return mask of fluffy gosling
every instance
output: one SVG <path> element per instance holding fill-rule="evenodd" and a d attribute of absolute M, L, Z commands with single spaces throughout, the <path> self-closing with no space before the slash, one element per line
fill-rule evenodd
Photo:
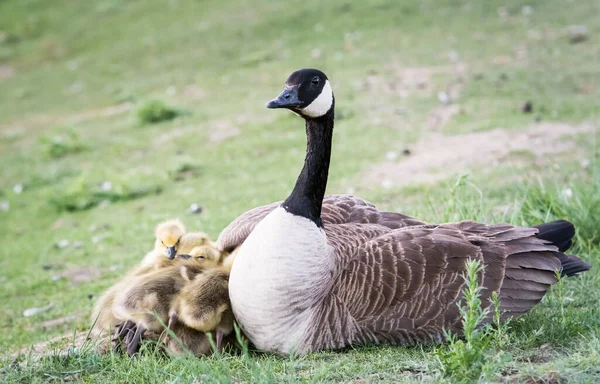
<path fill-rule="evenodd" d="M 203 273 L 197 275 L 184 286 L 174 300 L 169 313 L 169 329 L 173 324 L 182 323 L 192 329 L 203 332 L 214 332 L 217 350 L 221 350 L 223 338 L 232 332 L 234 320 L 229 301 L 228 288 L 229 270 L 223 267 L 206 269 Z"/>

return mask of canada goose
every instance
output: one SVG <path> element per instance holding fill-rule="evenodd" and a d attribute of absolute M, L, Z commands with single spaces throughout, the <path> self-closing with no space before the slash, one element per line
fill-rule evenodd
<path fill-rule="evenodd" d="M 189 252 L 194 246 L 201 245 L 211 245 L 212 242 L 206 233 L 198 232 L 186 233 L 186 229 L 179 219 L 171 219 L 158 224 L 155 230 L 155 245 L 153 250 L 147 253 L 142 261 L 141 266 L 145 267 L 153 265 L 157 260 L 161 260 L 164 257 L 173 260 L 177 254 L 181 254 Z"/>
<path fill-rule="evenodd" d="M 231 312 L 228 291 L 229 269 L 222 267 L 205 270 L 202 274 L 195 275 L 193 280 L 185 285 L 175 299 L 169 314 L 169 329 L 174 322 L 180 322 L 193 329 L 204 332 L 214 331 L 217 350 L 220 350 L 223 337 L 228 336 L 233 330 L 233 316 Z"/>
<path fill-rule="evenodd" d="M 206 268 L 210 268 L 217 267 L 222 259 L 222 254 L 215 246 L 211 245 L 202 245 L 200 246 L 196 246 L 186 254 L 180 254 L 176 257 L 180 259 L 193 260 L 202 265 Z"/>
<path fill-rule="evenodd" d="M 174 317 L 169 325 L 170 330 L 177 338 L 172 337 L 170 332 L 165 332 L 160 339 L 160 343 L 172 354 L 177 355 L 181 355 L 189 351 L 196 356 L 209 355 L 213 350 L 207 333 L 189 327 Z M 238 344 L 233 333 L 228 336 L 224 337 L 222 343 L 217 339 L 216 347 L 219 352 L 227 345 L 233 346 Z M 230 310 L 223 313 L 223 318 L 220 323 L 225 323 L 226 318 L 231 318 L 231 324 L 233 324 L 233 315 Z"/>
<path fill-rule="evenodd" d="M 236 256 L 239 251 L 239 246 L 229 253 L 223 252 L 222 261 L 222 267 L 226 269 L 226 270 L 230 272 L 234 261 Z"/>
<path fill-rule="evenodd" d="M 212 268 L 218 266 L 223 254 L 213 245 L 205 245 L 195 246 L 189 251 L 189 247 L 194 245 L 193 241 L 188 239 L 184 244 L 183 240 L 186 238 L 187 234 L 182 237 L 182 245 L 181 250 L 187 253 L 181 254 L 177 254 L 176 258 L 172 260 L 166 257 L 162 257 L 155 260 L 153 265 L 137 269 L 134 274 L 137 276 L 155 271 L 181 263 L 184 263 L 183 260 L 189 260 L 200 264 L 205 268 Z M 187 241 L 190 243 L 188 247 Z"/>
<path fill-rule="evenodd" d="M 232 249 L 241 244 L 230 274 L 229 291 L 233 312 L 242 330 L 258 349 L 284 354 L 341 348 L 352 344 L 375 343 L 411 344 L 421 341 L 441 342 L 444 329 L 460 332 L 460 315 L 456 303 L 461 297 L 465 264 L 468 259 L 479 259 L 485 266 L 482 279 L 484 297 L 498 291 L 502 310 L 508 316 L 519 316 L 530 310 L 556 281 L 555 270 L 562 268 L 563 274 L 570 275 L 590 269 L 590 265 L 578 258 L 563 253 L 570 245 L 575 230 L 570 222 L 558 221 L 534 227 L 517 227 L 506 224 L 486 225 L 468 221 L 438 225 L 426 224 L 399 214 L 379 211 L 371 204 L 353 196 L 324 196 L 329 168 L 334 120 L 334 96 L 327 76 L 318 69 L 301 69 L 290 75 L 281 94 L 267 104 L 267 108 L 287 108 L 303 118 L 306 124 L 307 148 L 304 166 L 291 193 L 285 201 L 253 209 L 233 221 L 221 234 L 217 242 L 221 250 Z"/>
<path fill-rule="evenodd" d="M 181 354 L 188 350 L 197 356 L 211 353 L 211 345 L 205 332 L 214 333 L 216 347 L 219 352 L 222 348 L 223 340 L 232 333 L 234 320 L 229 303 L 227 283 L 229 273 L 227 268 L 220 267 L 207 269 L 205 264 L 201 270 L 196 268 L 189 269 L 186 264 L 179 274 L 173 272 L 178 268 L 172 267 L 145 276 L 135 287 L 130 288 L 124 293 L 129 299 L 126 304 L 117 300 L 116 313 L 128 320 L 116 326 L 115 339 L 116 345 L 124 344 L 128 354 L 132 355 L 138 351 L 142 340 L 148 330 L 156 334 L 163 330 L 161 322 L 165 323 L 178 339 L 173 338 L 169 332 L 164 332 L 159 340 L 172 354 Z M 169 305 L 168 324 L 164 313 Z M 233 343 L 229 339 L 227 344 Z"/>
<path fill-rule="evenodd" d="M 113 309 L 114 301 L 116 296 L 126 285 L 126 280 L 124 280 L 112 286 L 102 294 L 95 304 L 91 316 L 91 321 L 93 328 L 92 330 L 95 335 L 106 335 L 118 325 L 122 321 L 114 316 Z"/>
<path fill-rule="evenodd" d="M 177 220 L 171 220 L 158 225 L 156 233 L 157 238 L 154 250 L 147 254 L 141 264 L 135 267 L 118 283 L 107 290 L 96 302 L 91 317 L 91 321 L 94 326 L 93 331 L 95 335 L 101 335 L 113 329 L 123 320 L 115 316 L 114 311 L 115 296 L 119 294 L 125 288 L 135 284 L 134 279 L 139 276 L 159 270 L 177 264 L 180 260 L 189 259 L 200 263 L 205 268 L 216 267 L 222 257 L 213 241 L 203 232 L 192 232 L 177 236 L 186 228 Z M 176 244 L 176 252 L 182 252 L 179 257 L 173 260 L 169 258 L 162 243 L 166 241 L 166 244 Z"/>
<path fill-rule="evenodd" d="M 171 260 L 176 256 L 181 238 L 186 232 L 186 227 L 177 219 L 170 219 L 157 225 L 155 229 L 155 241 L 154 248 L 145 255 L 141 263 L 141 269 L 152 266 L 158 261 L 159 261 L 166 257 Z"/>
<path fill-rule="evenodd" d="M 185 226 L 177 219 L 172 219 L 165 222 L 158 224 L 155 230 L 156 239 L 155 242 L 155 250 L 162 250 L 168 258 L 172 260 L 177 253 L 177 248 L 179 245 L 181 238 L 186 232 Z"/>
<path fill-rule="evenodd" d="M 160 342 L 172 355 L 182 355 L 188 351 L 192 353 L 196 356 L 206 355 L 210 354 L 212 348 L 208 337 L 204 332 L 196 330 L 187 326 L 183 323 L 172 319 L 169 324 L 169 329 L 176 337 L 175 339 L 166 331 L 161 338 Z"/>
<path fill-rule="evenodd" d="M 204 246 L 208 252 L 212 255 L 216 252 L 220 254 L 212 240 L 204 232 L 193 232 L 185 233 L 175 239 L 178 232 L 174 232 L 178 228 L 175 226 L 163 227 L 162 237 L 157 230 L 157 238 L 154 249 L 146 254 L 139 267 L 134 273 L 138 275 L 168 266 L 170 262 L 174 260 L 175 256 L 188 254 L 195 247 L 200 246 Z M 168 248 L 164 244 L 175 244 Z"/>
<path fill-rule="evenodd" d="M 209 310 L 210 306 L 222 298 L 216 295 L 220 291 L 213 284 L 221 283 L 218 287 L 222 286 L 223 273 L 229 274 L 221 267 L 217 268 L 222 254 L 211 245 L 195 246 L 188 254 L 178 256 L 173 260 L 164 257 L 158 269 L 138 274 L 116 285 L 115 297 L 112 301 L 112 314 L 111 323 L 115 329 L 118 322 L 125 321 L 124 325 L 120 326 L 116 333 L 119 338 L 127 331 L 127 335 L 131 334 L 128 329 L 132 328 L 134 323 L 136 328 L 135 337 L 128 336 L 124 341 L 128 354 L 136 353 L 142 337 L 146 331 L 159 332 L 163 329 L 163 324 L 167 324 L 174 302 L 185 304 L 181 307 L 187 309 L 191 307 Z M 203 276 L 203 272 L 209 271 L 212 279 L 204 278 L 202 285 L 196 277 Z M 218 323 L 204 328 L 207 332 L 217 327 Z M 187 298 L 200 300 L 198 303 L 189 303 Z M 227 295 L 227 280 L 224 284 L 225 297 Z M 187 285 L 191 285 L 192 289 L 184 289 Z M 194 292 L 193 289 L 201 289 L 201 292 Z M 195 319 L 191 315 L 184 319 Z M 229 309 L 228 297 L 225 304 Z M 212 270 L 220 272 L 213 274 Z M 211 311 L 208 316 L 214 316 Z M 199 329 L 192 324 L 192 328 Z M 181 295 L 183 299 L 177 300 Z"/>
<path fill-rule="evenodd" d="M 181 237 L 179 246 L 177 249 L 177 254 L 186 254 L 190 252 L 194 247 L 200 246 L 211 247 L 217 250 L 216 245 L 209 237 L 206 233 L 202 232 L 188 232 Z"/>
<path fill-rule="evenodd" d="M 134 277 L 128 281 L 127 285 L 121 284 L 121 288 L 113 301 L 113 315 L 125 323 L 116 332 L 117 338 L 122 338 L 124 332 L 133 327 L 131 323 L 135 323 L 136 328 L 135 335 L 131 336 L 129 331 L 127 337 L 124 341 L 128 354 L 131 355 L 138 351 L 142 337 L 147 330 L 159 333 L 164 329 L 162 324 L 167 324 L 169 317 L 169 312 L 174 298 L 181 290 L 186 283 L 193 280 L 194 276 L 203 272 L 205 267 L 194 259 L 183 260 L 176 264 L 159 270 Z"/>

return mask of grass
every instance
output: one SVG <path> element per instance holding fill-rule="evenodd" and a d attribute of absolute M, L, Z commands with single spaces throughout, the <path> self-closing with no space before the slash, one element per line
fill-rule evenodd
<path fill-rule="evenodd" d="M 147 124 L 153 124 L 171 120 L 177 117 L 182 112 L 167 104 L 163 101 L 157 100 L 147 100 L 138 107 L 135 114 L 138 124 L 142 125 Z"/>
<path fill-rule="evenodd" d="M 600 21 L 596 2 L 539 1 L 379 0 L 358 3 L 341 0 L 280 2 L 235 0 L 231 2 L 183 0 L 166 2 L 108 0 L 92 4 L 62 0 L 52 2 L 5 0 L 0 3 L 0 195 L 0 285 L 0 350 L 5 351 L 0 370 L 1 382 L 103 381 L 328 382 L 448 382 L 435 358 L 436 347 L 363 347 L 287 359 L 253 352 L 198 359 L 182 358 L 166 360 L 150 353 L 133 360 L 113 355 L 100 356 L 87 349 L 73 350 L 69 356 L 14 361 L 10 352 L 88 327 L 92 303 L 152 246 L 152 232 L 157 221 L 179 216 L 189 228 L 200 228 L 214 237 L 237 215 L 252 207 L 284 198 L 292 187 L 302 162 L 305 138 L 301 123 L 293 115 L 264 109 L 264 103 L 279 93 L 287 74 L 301 66 L 323 68 L 334 85 L 340 117 L 336 129 L 328 193 L 352 192 L 377 204 L 380 208 L 398 210 L 432 222 L 468 219 L 524 225 L 560 218 L 572 219 L 578 230 L 573 252 L 592 263 L 594 269 L 580 278 L 566 279 L 534 310 L 495 335 L 513 359 L 490 373 L 491 381 L 550 382 L 565 378 L 574 383 L 591 383 L 600 380 L 600 275 L 598 271 L 600 234 L 600 170 L 598 141 Z M 401 150 L 429 137 L 501 129 L 513 134 L 535 124 L 570 124 L 574 127 L 584 122 L 596 128 L 555 140 L 556 152 L 537 157 L 535 148 L 517 151 L 494 164 L 469 164 L 467 177 L 448 176 L 431 184 L 391 188 L 363 182 L 371 165 L 385 161 L 387 152 Z M 431 115 L 446 108 L 437 99 L 441 91 L 448 93 L 459 110 L 444 125 L 431 124 Z M 77 283 L 58 276 L 85 266 L 101 271 L 101 278 Z M 169 100 L 149 109 L 144 126 L 130 122 L 145 100 Z M 570 25 L 585 25 L 591 38 L 575 45 L 568 40 Z M 54 309 L 31 317 L 22 316 L 25 309 L 53 303 Z M 43 328 L 42 323 L 74 315 L 62 324 Z M 192 203 L 203 206 L 201 215 L 187 214 Z M 531 100 L 533 113 L 522 113 L 521 106 Z M 79 246 L 57 247 L 64 239 Z M 187 111 L 166 120 L 175 111 Z"/>
<path fill-rule="evenodd" d="M 50 204 L 56 207 L 58 211 L 73 212 L 87 210 L 102 204 L 138 199 L 148 195 L 161 193 L 162 189 L 161 184 L 141 184 L 137 185 L 131 179 L 125 180 L 121 180 L 117 183 L 105 181 L 98 181 L 94 184 L 87 181 L 90 177 L 87 175 L 83 175 L 70 181 L 67 185 L 59 185 L 49 200 Z"/>
<path fill-rule="evenodd" d="M 505 344 L 504 337 L 508 332 L 508 322 L 501 322 L 500 303 L 497 293 L 493 292 L 491 299 L 492 309 L 483 306 L 480 298 L 484 288 L 477 283 L 484 269 L 482 264 L 477 260 L 469 260 L 466 265 L 464 298 L 464 302 L 459 302 L 462 323 L 463 335 L 462 339 L 457 335 L 445 331 L 446 345 L 442 345 L 436 352 L 440 365 L 440 369 L 444 377 L 456 383 L 466 383 L 483 380 L 488 382 L 497 371 L 511 361 L 511 355 L 501 349 Z M 493 324 L 496 328 L 495 332 L 491 326 L 483 326 L 486 318 L 493 315 Z"/>
<path fill-rule="evenodd" d="M 85 147 L 80 141 L 77 134 L 71 131 L 67 131 L 64 135 L 56 135 L 48 137 L 40 137 L 40 144 L 43 148 L 42 151 L 46 153 L 49 158 L 56 159 L 72 154 L 78 153 L 85 149 Z"/>

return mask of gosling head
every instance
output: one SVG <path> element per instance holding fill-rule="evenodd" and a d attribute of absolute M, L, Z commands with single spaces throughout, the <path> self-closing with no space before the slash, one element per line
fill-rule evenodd
<path fill-rule="evenodd" d="M 203 264 L 214 265 L 218 264 L 220 258 L 220 254 L 217 249 L 207 245 L 194 247 L 188 254 L 180 254 L 176 256 L 180 258 L 188 260 L 193 259 Z"/>
<path fill-rule="evenodd" d="M 164 250 L 165 255 L 171 260 L 175 258 L 180 242 L 181 237 L 185 234 L 185 227 L 179 220 L 175 219 L 173 220 L 169 220 L 158 225 L 155 232 L 156 236 L 156 248 Z"/>
<path fill-rule="evenodd" d="M 326 75 L 322 72 L 316 69 L 301 69 L 292 73 L 286 81 L 284 89 L 278 97 L 270 101 L 266 104 L 267 108 L 273 109 L 278 108 L 286 108 L 296 113 L 305 119 L 315 119 L 324 116 L 330 112 L 334 105 L 334 98 L 331 86 Z"/>

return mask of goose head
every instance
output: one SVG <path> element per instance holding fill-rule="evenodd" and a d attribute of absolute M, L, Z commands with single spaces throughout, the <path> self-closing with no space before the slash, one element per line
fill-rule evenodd
<path fill-rule="evenodd" d="M 326 115 L 333 109 L 334 103 L 334 98 L 331 86 L 327 77 L 322 71 L 315 69 L 301 69 L 292 73 L 286 81 L 284 89 L 278 97 L 270 101 L 266 104 L 267 108 L 273 109 L 278 108 L 286 108 L 296 113 L 305 119 L 315 119 Z"/>
<path fill-rule="evenodd" d="M 177 254 L 177 250 L 180 244 L 180 240 L 185 232 L 185 227 L 179 220 L 175 219 L 176 220 L 169 220 L 158 225 L 155 231 L 156 238 L 155 247 L 163 251 L 170 260 L 174 259 L 175 255 Z"/>
<path fill-rule="evenodd" d="M 210 246 L 204 245 L 195 247 L 187 254 L 180 254 L 176 257 L 183 259 L 188 260 L 192 259 L 205 266 L 211 266 L 215 267 L 218 263 L 221 255 L 217 249 Z"/>

